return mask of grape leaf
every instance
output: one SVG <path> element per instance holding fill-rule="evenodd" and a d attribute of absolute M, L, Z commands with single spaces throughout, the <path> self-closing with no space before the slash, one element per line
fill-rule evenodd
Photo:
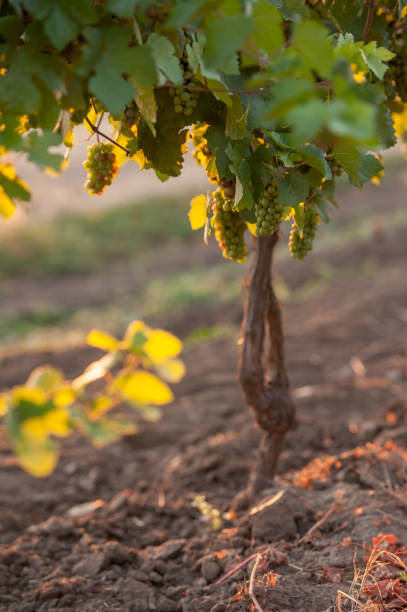
<path fill-rule="evenodd" d="M 252 13 L 255 24 L 255 30 L 252 36 L 253 42 L 270 55 L 279 49 L 284 43 L 284 36 L 281 28 L 282 18 L 280 12 L 266 0 L 259 0 L 254 4 Z"/>
<path fill-rule="evenodd" d="M 246 39 L 252 32 L 254 28 L 254 23 L 252 19 L 243 15 L 233 15 L 209 23 L 206 29 L 207 41 L 204 58 L 206 66 L 211 69 L 218 68 L 222 68 L 223 64 L 228 61 L 243 44 Z"/>
<path fill-rule="evenodd" d="M 284 206 L 294 207 L 305 201 L 309 193 L 310 186 L 306 176 L 297 171 L 290 171 L 286 176 L 276 179 L 280 203 Z"/>
<path fill-rule="evenodd" d="M 296 27 L 293 40 L 293 44 L 297 49 L 307 68 L 317 71 L 319 75 L 325 78 L 329 78 L 335 58 L 333 48 L 327 37 L 328 32 L 323 25 L 311 20 L 307 20 L 302 22 Z"/>
<path fill-rule="evenodd" d="M 152 54 L 159 73 L 159 84 L 164 84 L 169 80 L 176 84 L 180 84 L 183 83 L 183 73 L 181 69 L 179 60 L 175 55 L 175 50 L 170 40 L 155 33 L 149 35 L 147 42 L 148 46 L 152 49 Z"/>
<path fill-rule="evenodd" d="M 56 49 L 60 51 L 70 42 L 76 37 L 79 32 L 80 28 L 76 21 L 73 20 L 64 8 L 55 3 L 51 8 L 50 13 L 45 21 L 44 28 L 48 37 Z"/>
<path fill-rule="evenodd" d="M 122 111 L 125 106 L 131 102 L 135 94 L 134 86 L 124 78 L 107 56 L 102 56 L 96 66 L 95 74 L 89 81 L 89 89 L 96 97 L 113 115 Z"/>

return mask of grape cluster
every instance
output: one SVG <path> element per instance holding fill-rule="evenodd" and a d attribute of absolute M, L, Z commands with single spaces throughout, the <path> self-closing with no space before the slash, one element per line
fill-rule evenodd
<path fill-rule="evenodd" d="M 256 223 L 256 235 L 261 236 L 272 235 L 277 232 L 280 224 L 283 218 L 283 206 L 281 205 L 278 197 L 276 181 L 271 181 L 265 188 L 263 195 L 259 202 L 255 205 Z"/>
<path fill-rule="evenodd" d="M 318 222 L 318 216 L 312 207 L 306 207 L 304 213 L 304 227 L 302 233 L 299 230 L 298 226 L 294 224 L 291 230 L 289 241 L 289 249 L 292 256 L 302 260 L 312 248 Z"/>
<path fill-rule="evenodd" d="M 87 181 L 86 179 L 85 187 L 91 195 L 100 195 L 108 185 L 110 185 L 118 171 L 116 160 L 116 156 L 113 150 L 113 144 L 99 143 L 88 147 L 88 158 L 84 165 L 88 172 Z"/>
<path fill-rule="evenodd" d="M 213 208 L 215 237 L 222 251 L 225 258 L 231 259 L 241 263 L 245 261 L 247 254 L 247 247 L 244 241 L 244 233 L 246 228 L 246 224 L 241 218 L 239 212 L 232 210 L 232 200 L 224 198 L 223 190 L 220 188 L 214 192 L 212 204 Z"/>
<path fill-rule="evenodd" d="M 194 109 L 198 104 L 197 100 L 199 96 L 198 92 L 190 91 L 189 86 L 193 90 L 193 86 L 200 85 L 193 80 L 193 74 L 190 70 L 185 54 L 181 60 L 181 65 L 184 71 L 183 78 L 183 87 L 170 88 L 169 93 L 173 97 L 174 105 L 174 111 L 179 114 L 182 114 L 186 116 L 191 116 Z"/>

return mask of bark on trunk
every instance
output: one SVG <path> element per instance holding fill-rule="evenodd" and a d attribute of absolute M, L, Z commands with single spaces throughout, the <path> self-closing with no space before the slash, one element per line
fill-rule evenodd
<path fill-rule="evenodd" d="M 256 241 L 252 267 L 248 277 L 243 323 L 243 342 L 238 374 L 240 383 L 248 405 L 253 409 L 257 421 L 262 431 L 262 438 L 258 453 L 257 462 L 249 482 L 249 495 L 253 497 L 272 483 L 286 432 L 295 426 L 295 406 L 289 391 L 289 381 L 285 364 L 284 341 L 280 308 L 273 289 L 271 271 L 273 251 L 278 239 L 277 233 L 273 236 L 259 237 Z"/>

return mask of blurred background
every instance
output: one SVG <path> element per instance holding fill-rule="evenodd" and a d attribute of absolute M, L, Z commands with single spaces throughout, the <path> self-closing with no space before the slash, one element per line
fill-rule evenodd
<path fill-rule="evenodd" d="M 77 133 L 68 168 L 61 176 L 53 177 L 42 173 L 29 163 L 19 160 L 17 164 L 19 172 L 32 190 L 32 201 L 26 209 L 19 207 L 14 217 L 0 226 L 0 355 L 82 345 L 90 327 L 100 327 L 119 334 L 133 318 L 144 318 L 151 323 L 164 324 L 187 340 L 201 339 L 238 330 L 243 282 L 248 264 L 240 265 L 223 259 L 213 237 L 207 247 L 203 242 L 203 233 L 190 231 L 187 215 L 189 200 L 195 195 L 206 192 L 209 186 L 203 171 L 188 154 L 181 176 L 161 183 L 152 170 L 141 171 L 135 162 L 125 164 L 114 182 L 101 196 L 90 196 L 83 186 L 87 174 L 83 166 L 89 144 L 96 141 L 85 129 Z M 387 241 L 397 250 L 397 236 L 407 225 L 407 209 L 405 202 L 407 171 L 399 150 L 393 148 L 385 159 L 385 175 L 380 186 L 368 185 L 362 192 L 341 182 L 338 194 L 339 209 L 332 208 L 331 223 L 320 225 L 313 253 L 303 262 L 290 259 L 287 247 L 289 227 L 283 227 L 275 274 L 278 295 L 284 304 L 301 304 L 318 295 L 322 298 L 337 283 L 375 275 L 384 266 L 383 243 Z M 391 262 L 393 255 L 390 251 L 385 257 Z M 400 281 L 405 280 L 404 272 L 400 271 Z"/>

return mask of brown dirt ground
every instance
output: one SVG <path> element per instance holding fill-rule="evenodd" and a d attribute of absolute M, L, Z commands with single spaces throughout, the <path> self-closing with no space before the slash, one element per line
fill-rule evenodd
<path fill-rule="evenodd" d="M 77 436 L 65 442 L 58 469 L 47 479 L 37 481 L 20 470 L 3 437 L 0 444 L 0 610 L 31 612 L 57 610 L 98 611 L 239 612 L 253 610 L 248 588 L 250 576 L 258 603 L 265 612 L 337 611 L 338 590 L 350 593 L 355 565 L 363 567 L 373 536 L 392 533 L 407 545 L 407 431 L 406 410 L 407 364 L 407 301 L 405 229 L 384 230 L 379 223 L 370 240 L 323 253 L 340 280 L 300 302 L 286 305 L 284 315 L 287 331 L 287 354 L 298 411 L 299 428 L 289 434 L 275 483 L 250 510 L 224 516 L 217 530 L 192 502 L 198 493 L 226 514 L 236 493 L 243 489 L 255 454 L 258 432 L 236 384 L 237 338 L 219 337 L 186 350 L 187 377 L 176 387 L 176 400 L 158 424 L 141 424 L 140 433 L 99 451 Z M 9 355 L 0 361 L 0 389 L 23 382 L 33 367 L 47 362 L 61 367 L 72 377 L 98 353 L 89 348 L 61 350 Z M 184 337 L 198 326 L 240 321 L 241 307 L 236 301 L 220 306 L 201 304 L 156 321 Z M 382 192 L 368 190 L 358 210 L 371 207 L 379 214 L 392 205 L 399 208 L 405 199 L 404 177 Z M 279 272 L 291 288 L 302 286 L 322 260 L 317 252 L 304 263 L 280 261 Z M 348 194 L 338 217 L 339 223 L 349 221 L 358 196 Z M 72 293 L 72 279 L 58 284 L 58 300 Z M 360 269 L 369 261 L 369 273 L 342 275 L 344 268 Z M 209 263 L 212 256 L 196 250 L 196 261 Z M 222 575 L 248 559 L 239 570 L 217 584 Z M 16 283 L 11 286 L 19 303 L 23 289 Z M 31 283 L 27 299 L 35 301 L 35 288 Z M 372 607 L 377 612 L 406 607 Z M 350 603 L 344 598 L 340 610 L 351 610 Z M 262 556 L 254 575 L 255 552 Z M 106 285 L 114 282 L 107 272 Z"/>

